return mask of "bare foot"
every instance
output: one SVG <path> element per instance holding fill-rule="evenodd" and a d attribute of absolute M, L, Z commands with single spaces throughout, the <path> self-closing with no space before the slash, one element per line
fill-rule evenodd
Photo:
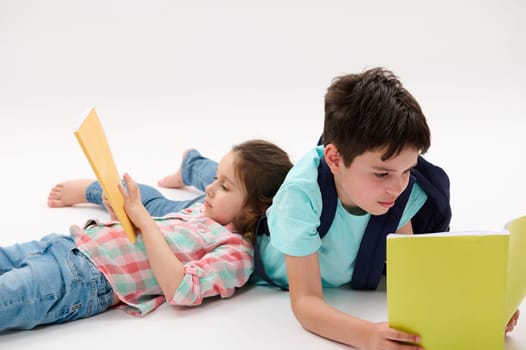
<path fill-rule="evenodd" d="M 172 188 L 176 189 L 185 187 L 185 184 L 183 183 L 182 174 L 182 164 L 175 173 L 166 176 L 157 182 L 160 187 L 171 188 Z M 190 149 L 186 149 L 183 154 L 182 158 L 183 160 Z"/>
<path fill-rule="evenodd" d="M 47 203 L 49 207 L 54 208 L 72 206 L 76 204 L 88 203 L 85 193 L 88 186 L 96 180 L 90 179 L 80 179 L 78 180 L 72 180 L 63 182 L 58 184 L 53 187 L 48 197 Z"/>

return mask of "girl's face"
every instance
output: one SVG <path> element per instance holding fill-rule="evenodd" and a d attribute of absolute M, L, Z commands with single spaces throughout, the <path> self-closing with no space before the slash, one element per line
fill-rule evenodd
<path fill-rule="evenodd" d="M 393 206 L 395 201 L 407 186 L 409 179 L 411 168 L 416 165 L 419 152 L 415 149 L 407 148 L 402 150 L 399 154 L 385 161 L 381 159 L 385 150 L 373 151 L 366 152 L 354 158 L 349 167 L 345 167 L 341 158 L 333 171 L 338 195 L 343 205 L 347 208 L 357 207 L 373 215 L 381 215 L 385 213 Z"/>
<path fill-rule="evenodd" d="M 240 215 L 243 209 L 245 200 L 246 192 L 244 186 L 236 175 L 235 166 L 236 155 L 232 151 L 223 157 L 218 166 L 216 178 L 214 182 L 205 188 L 206 195 L 204 203 L 204 214 L 208 217 L 222 225 L 226 225 L 233 222 L 234 218 Z"/>

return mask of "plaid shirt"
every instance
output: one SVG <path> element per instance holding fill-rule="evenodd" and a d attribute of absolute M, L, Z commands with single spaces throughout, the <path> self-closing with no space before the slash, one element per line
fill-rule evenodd
<path fill-rule="evenodd" d="M 155 219 L 167 242 L 176 256 L 184 264 L 184 278 L 168 303 L 176 305 L 198 305 L 202 303 L 203 298 L 218 295 L 225 298 L 233 295 L 236 287 L 241 287 L 247 282 L 253 270 L 253 246 L 240 235 L 204 216 L 202 203 L 182 211 Z M 165 300 L 163 293 L 150 267 L 141 235 L 138 235 L 135 245 L 130 243 L 120 224 L 117 222 L 102 224 L 91 220 L 86 229 L 81 229 L 77 226 L 71 228 L 71 234 L 81 252 L 85 254 L 106 277 L 112 286 L 116 294 L 124 304 L 125 310 L 134 315 L 143 316 L 160 306 Z"/>

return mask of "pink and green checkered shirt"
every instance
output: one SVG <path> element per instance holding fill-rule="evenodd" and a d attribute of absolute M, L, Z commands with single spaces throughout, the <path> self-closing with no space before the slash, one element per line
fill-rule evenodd
<path fill-rule="evenodd" d="M 224 298 L 232 296 L 236 287 L 241 287 L 247 282 L 253 270 L 253 246 L 240 235 L 204 216 L 202 211 L 203 206 L 199 204 L 183 211 L 155 219 L 175 255 L 184 265 L 184 278 L 172 297 L 168 302 L 175 305 L 199 305 L 207 297 L 219 295 Z M 93 222 L 85 229 L 81 229 L 77 226 L 72 227 L 71 234 L 81 252 L 85 254 L 106 277 L 124 306 L 125 310 L 134 315 L 143 316 L 160 306 L 165 300 L 163 293 L 150 267 L 141 235 L 138 235 L 135 245 L 130 243 L 120 224 L 116 222 L 104 224 Z"/>

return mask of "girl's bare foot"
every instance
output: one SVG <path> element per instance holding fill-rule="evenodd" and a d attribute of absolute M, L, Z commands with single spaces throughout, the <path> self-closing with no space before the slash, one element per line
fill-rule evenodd
<path fill-rule="evenodd" d="M 185 184 L 183 183 L 182 174 L 182 163 L 181 161 L 181 165 L 179 168 L 176 172 L 165 177 L 158 181 L 158 186 L 168 188 L 172 188 L 176 189 L 185 187 Z M 189 150 L 190 149 L 186 150 L 185 150 L 183 154 L 182 159 L 184 159 Z"/>
<path fill-rule="evenodd" d="M 47 205 L 52 208 L 65 207 L 83 203 L 88 203 L 85 194 L 88 186 L 96 180 L 90 179 L 80 179 L 78 180 L 72 180 L 63 182 L 58 184 L 53 187 L 48 197 Z"/>
<path fill-rule="evenodd" d="M 169 175 L 165 177 L 158 181 L 158 185 L 161 187 L 179 189 L 177 188 L 182 188 L 185 186 L 182 180 L 182 177 L 181 170 L 176 171 L 178 172 Z"/>

